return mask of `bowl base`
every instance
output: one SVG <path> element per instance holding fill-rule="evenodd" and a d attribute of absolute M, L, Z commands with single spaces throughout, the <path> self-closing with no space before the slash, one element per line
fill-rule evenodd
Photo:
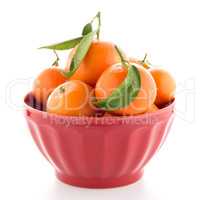
<path fill-rule="evenodd" d="M 56 176 L 61 182 L 74 186 L 86 188 L 111 188 L 123 186 L 131 184 L 136 182 L 142 177 L 143 173 L 143 171 L 140 171 L 130 175 L 117 178 L 105 179 L 96 179 L 98 178 L 93 179 L 81 178 L 70 177 L 66 175 L 56 172 Z"/>

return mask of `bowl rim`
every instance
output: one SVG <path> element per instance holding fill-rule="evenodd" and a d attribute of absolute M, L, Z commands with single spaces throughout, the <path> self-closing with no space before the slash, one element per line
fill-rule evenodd
<path fill-rule="evenodd" d="M 151 118 L 157 117 L 165 113 L 170 112 L 174 112 L 175 102 L 176 102 L 175 97 L 170 104 L 162 108 L 157 111 L 153 112 L 140 114 L 136 115 L 126 116 L 103 116 L 99 117 L 95 116 L 70 116 L 60 115 L 52 113 L 47 113 L 46 111 L 42 111 L 34 108 L 29 105 L 26 103 L 26 99 L 27 99 L 30 94 L 31 96 L 31 92 L 30 92 L 26 94 L 23 100 L 23 102 L 24 108 L 30 111 L 31 111 L 36 114 L 41 115 L 47 115 L 50 117 L 54 117 L 66 120 L 75 119 L 91 119 L 89 120 L 98 119 L 109 119 L 107 118 L 114 120 L 116 119 L 116 121 L 120 119 L 136 119 L 147 118 L 147 117 Z"/>

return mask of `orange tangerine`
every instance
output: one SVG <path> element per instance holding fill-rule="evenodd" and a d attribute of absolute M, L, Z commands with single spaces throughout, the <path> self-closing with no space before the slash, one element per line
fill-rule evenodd
<path fill-rule="evenodd" d="M 92 87 L 81 81 L 77 80 L 70 80 L 72 81 L 68 81 L 61 85 L 56 88 L 51 94 L 48 99 L 47 104 L 47 112 L 61 115 L 76 116 L 90 116 L 94 114 L 95 113 L 95 109 L 92 105 L 92 101 L 94 92 Z"/>
<path fill-rule="evenodd" d="M 156 83 L 157 89 L 157 94 L 155 102 L 156 105 L 163 105 L 171 101 L 174 97 L 175 90 L 176 88 L 176 84 L 174 79 L 171 74 L 167 71 L 163 69 L 150 69 L 150 73 L 151 73 Z"/>
<path fill-rule="evenodd" d="M 134 115 L 146 112 L 150 106 L 154 103 L 156 96 L 156 85 L 150 73 L 146 69 L 139 65 L 135 65 L 140 73 L 141 83 L 141 87 L 138 94 L 135 98 L 132 103 L 130 103 L 127 107 L 118 109 L 113 111 L 114 113 L 122 115 Z M 127 74 L 127 68 L 126 68 L 120 64 L 116 64 L 118 65 L 113 65 L 111 66 L 106 70 L 104 72 L 101 76 L 97 82 L 95 90 L 95 93 L 97 100 L 107 99 L 106 98 L 111 95 L 112 91 L 116 89 L 122 82 L 125 78 Z"/>
<path fill-rule="evenodd" d="M 56 67 L 52 67 L 47 69 L 46 69 L 40 73 L 38 77 L 35 80 L 33 86 L 33 94 L 35 97 L 37 101 L 37 102 L 42 103 L 45 105 L 48 97 L 51 92 L 59 85 L 63 83 L 67 80 L 60 69 Z"/>
<path fill-rule="evenodd" d="M 115 47 L 113 43 L 101 41 L 93 41 L 84 59 L 83 59 L 75 73 L 70 77 L 70 80 L 80 80 L 92 86 L 95 86 L 96 82 L 103 72 L 105 70 L 110 66 L 114 64 L 119 62 L 119 57 L 115 49 Z M 71 52 L 69 56 L 67 65 L 66 70 L 68 71 L 73 56 L 76 50 L 76 48 L 74 48 Z"/>

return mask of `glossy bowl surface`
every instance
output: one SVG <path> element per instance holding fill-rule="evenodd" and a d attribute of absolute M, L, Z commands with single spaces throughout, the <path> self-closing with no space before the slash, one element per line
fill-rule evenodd
<path fill-rule="evenodd" d="M 24 99 L 25 111 L 25 116 L 32 136 L 39 149 L 46 159 L 51 163 L 55 170 L 57 178 L 63 182 L 69 184 L 76 186 L 92 188 L 110 188 L 129 184 L 135 182 L 140 179 L 143 173 L 143 168 L 163 143 L 170 129 L 174 116 L 174 110 L 175 100 L 165 107 L 154 113 L 144 114 L 136 116 L 122 117 L 69 117 L 50 114 L 41 110 L 41 105 L 37 105 L 30 92 Z"/>

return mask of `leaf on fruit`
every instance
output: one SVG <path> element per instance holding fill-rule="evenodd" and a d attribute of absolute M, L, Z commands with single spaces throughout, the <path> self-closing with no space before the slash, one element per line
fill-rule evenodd
<path fill-rule="evenodd" d="M 79 37 L 77 38 L 71 39 L 63 42 L 51 45 L 41 47 L 38 49 L 46 49 L 61 50 L 65 50 L 73 48 L 80 43 L 80 42 L 83 38 L 84 37 Z"/>
<path fill-rule="evenodd" d="M 110 111 L 126 107 L 127 106 L 132 102 L 137 95 L 140 89 L 141 85 L 140 75 L 138 70 L 134 65 L 130 65 L 128 68 L 128 72 L 126 77 L 124 81 L 120 84 L 120 86 L 113 91 L 111 95 L 104 100 L 98 101 L 94 104 L 98 107 L 102 108 L 102 109 Z"/>
<path fill-rule="evenodd" d="M 64 74 L 68 77 L 72 76 L 78 68 L 82 60 L 83 60 L 87 53 L 93 40 L 94 36 L 97 33 L 95 32 L 91 32 L 86 35 L 84 35 L 78 46 L 74 55 L 71 62 L 70 67 L 70 71 L 69 71 Z"/>

